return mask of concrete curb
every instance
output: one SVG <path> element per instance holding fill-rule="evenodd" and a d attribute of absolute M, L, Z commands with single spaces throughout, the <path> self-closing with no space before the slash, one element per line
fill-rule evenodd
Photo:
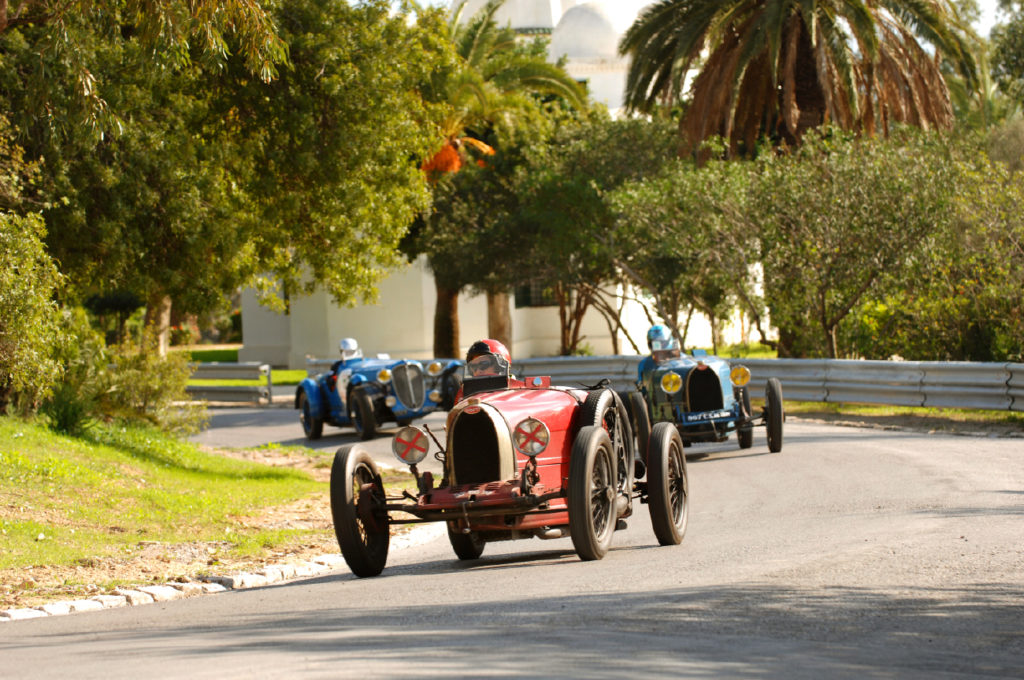
<path fill-rule="evenodd" d="M 114 593 L 94 596 L 86 599 L 49 603 L 29 608 L 0 610 L 0 623 L 54 616 L 60 616 L 86 611 L 98 611 L 128 606 L 137 606 L 159 602 L 165 602 L 216 593 L 269 586 L 303 578 L 318 576 L 338 569 L 345 564 L 341 554 L 326 554 L 315 557 L 311 560 L 270 565 L 254 572 L 241 572 L 229 575 L 213 575 L 203 576 L 194 581 L 172 582 L 114 589 Z M 443 523 L 421 525 L 412 530 L 391 537 L 392 549 L 396 551 L 427 542 L 443 535 L 446 530 Z"/>

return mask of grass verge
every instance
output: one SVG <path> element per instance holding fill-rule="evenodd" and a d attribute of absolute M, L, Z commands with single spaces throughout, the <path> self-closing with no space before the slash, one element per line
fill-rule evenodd
<path fill-rule="evenodd" d="M 29 606 L 105 592 L 119 585 L 169 581 L 209 573 L 227 573 L 256 565 L 338 551 L 331 525 L 327 482 L 332 455 L 298 447 L 278 451 L 266 446 L 252 451 L 210 452 L 152 429 L 96 426 L 83 439 L 59 435 L 38 424 L 0 416 L 0 609 Z M 409 475 L 387 475 L 393 490 L 413 486 Z"/>

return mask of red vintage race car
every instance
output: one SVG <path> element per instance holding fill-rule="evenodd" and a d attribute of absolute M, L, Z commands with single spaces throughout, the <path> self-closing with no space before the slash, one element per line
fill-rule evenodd
<path fill-rule="evenodd" d="M 624 527 L 636 501 L 648 504 L 656 537 L 661 546 L 681 543 L 688 520 L 688 480 L 682 441 L 672 423 L 657 423 L 651 431 L 646 460 L 635 458 L 635 444 L 625 408 L 615 391 L 599 386 L 590 390 L 552 386 L 548 376 L 518 380 L 507 376 L 473 377 L 466 375 L 462 398 L 448 414 L 444 445 L 429 430 L 407 425 L 393 437 L 393 452 L 402 463 L 409 465 L 419 492 L 387 497 L 377 465 L 359 443 L 337 450 L 329 483 L 334 528 L 344 558 L 355 575 L 365 577 L 381 574 L 387 559 L 391 523 L 445 522 L 455 555 L 466 561 L 479 558 L 488 542 L 535 537 L 547 540 L 571 535 L 576 552 L 583 561 L 601 559 L 609 549 L 614 531 Z M 444 466 L 440 480 L 416 467 L 429 453 L 432 441 L 438 450 L 433 454 Z"/>

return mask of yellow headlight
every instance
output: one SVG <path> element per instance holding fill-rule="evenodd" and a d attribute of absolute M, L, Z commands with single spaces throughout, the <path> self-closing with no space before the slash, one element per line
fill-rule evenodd
<path fill-rule="evenodd" d="M 392 372 L 388 369 L 384 368 L 379 371 L 377 375 L 377 380 L 382 383 L 387 383 L 391 380 L 392 376 Z"/>
<path fill-rule="evenodd" d="M 443 363 L 436 361 L 434 361 L 429 364 L 427 368 L 427 372 L 431 377 L 435 377 L 441 373 L 443 369 Z"/>
<path fill-rule="evenodd" d="M 733 366 L 730 372 L 730 379 L 733 384 L 738 387 L 742 387 L 748 384 L 751 378 L 750 370 L 745 367 L 746 366 L 739 365 Z"/>
<path fill-rule="evenodd" d="M 668 394 L 676 394 L 682 387 L 682 379 L 680 375 L 674 372 L 669 372 L 662 376 L 660 383 L 662 390 Z"/>

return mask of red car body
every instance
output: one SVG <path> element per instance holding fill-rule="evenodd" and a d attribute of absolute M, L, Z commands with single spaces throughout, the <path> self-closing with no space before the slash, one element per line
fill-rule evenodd
<path fill-rule="evenodd" d="M 342 553 L 353 572 L 362 577 L 380 574 L 386 561 L 391 523 L 445 521 L 454 551 L 460 559 L 478 559 L 488 542 L 535 537 L 547 539 L 570 535 L 581 559 L 600 559 L 608 549 L 613 531 L 624 526 L 623 519 L 631 514 L 633 499 L 649 504 L 656 535 L 663 546 L 680 543 L 688 516 L 688 484 L 681 442 L 673 427 L 655 428 L 647 447 L 649 460 L 638 461 L 628 414 L 616 392 L 600 387 L 591 390 L 551 386 L 549 377 L 519 380 L 501 376 L 465 379 L 463 397 L 448 414 L 444 447 L 434 455 L 443 463 L 444 473 L 440 479 L 415 467 L 429 452 L 431 433 L 411 426 L 400 429 L 392 444 L 396 457 L 409 465 L 417 480 L 418 493 L 388 498 L 375 463 L 358 444 L 341 448 L 336 455 L 331 478 L 332 515 Z M 646 480 L 637 481 L 635 473 L 648 471 Z"/>

